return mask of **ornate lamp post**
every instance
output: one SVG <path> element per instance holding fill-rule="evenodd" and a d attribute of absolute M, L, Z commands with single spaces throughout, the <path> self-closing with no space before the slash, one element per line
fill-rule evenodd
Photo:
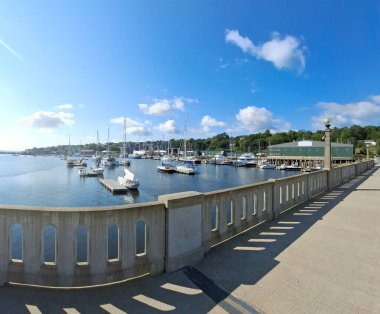
<path fill-rule="evenodd" d="M 366 153 L 367 157 L 366 155 L 368 161 L 369 158 L 369 148 L 370 144 L 368 143 L 366 143 Z"/>
<path fill-rule="evenodd" d="M 325 146 L 324 165 L 324 169 L 330 170 L 331 168 L 331 130 L 330 128 L 331 124 L 331 120 L 330 118 L 326 118 L 324 119 L 325 131 L 325 137 L 324 135 L 325 141 Z"/>

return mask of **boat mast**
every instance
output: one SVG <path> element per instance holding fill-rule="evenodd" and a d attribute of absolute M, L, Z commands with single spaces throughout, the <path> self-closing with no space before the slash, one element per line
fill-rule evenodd
<path fill-rule="evenodd" d="M 124 162 L 126 158 L 126 119 L 124 116 L 124 125 L 123 129 L 124 137 Z"/>
<path fill-rule="evenodd" d="M 68 152 L 67 153 L 69 158 L 71 155 L 70 150 L 71 152 L 71 147 L 70 136 L 71 136 L 69 133 L 69 141 Z"/>
<path fill-rule="evenodd" d="M 188 157 L 187 156 L 187 136 L 186 138 L 187 134 L 186 135 L 187 131 L 187 127 L 188 113 L 186 113 L 186 117 L 184 131 L 184 158 Z"/>
<path fill-rule="evenodd" d="M 109 132 L 110 130 L 108 125 L 108 139 L 107 148 L 108 154 L 108 158 L 110 158 L 110 147 L 109 136 Z"/>
<path fill-rule="evenodd" d="M 97 129 L 97 150 L 95 156 L 96 154 L 96 158 L 98 156 L 99 148 L 99 134 Z"/>

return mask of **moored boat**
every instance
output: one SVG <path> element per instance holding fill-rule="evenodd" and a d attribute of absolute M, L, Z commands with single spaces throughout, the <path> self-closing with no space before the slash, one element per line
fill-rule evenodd
<path fill-rule="evenodd" d="M 262 162 L 259 167 L 261 169 L 276 169 L 276 166 L 272 164 L 271 164 L 268 162 Z"/>
<path fill-rule="evenodd" d="M 118 183 L 122 185 L 128 189 L 136 189 L 140 186 L 140 182 L 139 181 L 131 171 L 126 168 L 124 168 L 124 176 L 119 176 L 118 179 Z"/>
<path fill-rule="evenodd" d="M 110 166 L 108 167 L 117 166 L 118 164 L 118 160 L 117 162 L 116 158 L 112 157 L 106 157 L 101 159 L 101 164 L 104 166 Z"/>
<path fill-rule="evenodd" d="M 301 171 L 301 167 L 297 164 L 293 164 L 285 166 L 285 170 L 288 171 Z"/>
<path fill-rule="evenodd" d="M 195 164 L 182 163 L 176 166 L 176 171 L 179 173 L 185 174 L 192 175 L 196 173 L 196 169 L 194 165 Z"/>
<path fill-rule="evenodd" d="M 171 165 L 172 164 L 164 163 L 160 164 L 162 165 L 157 166 L 157 170 L 161 172 L 172 173 L 176 172 L 177 171 L 176 167 Z"/>
<path fill-rule="evenodd" d="M 241 166 L 252 167 L 256 167 L 257 165 L 257 160 L 255 156 L 253 154 L 249 153 L 245 153 L 238 157 L 235 164 L 239 167 Z"/>
<path fill-rule="evenodd" d="M 90 169 L 93 169 L 91 170 L 99 175 L 102 175 L 104 171 L 104 168 L 99 165 L 95 165 Z"/>

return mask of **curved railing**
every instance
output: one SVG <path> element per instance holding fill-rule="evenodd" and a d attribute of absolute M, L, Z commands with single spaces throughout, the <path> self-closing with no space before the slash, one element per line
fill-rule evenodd
<path fill-rule="evenodd" d="M 187 192 L 159 196 L 158 202 L 118 206 L 86 208 L 57 208 L 18 206 L 0 206 L 0 281 L 36 285 L 62 287 L 95 285 L 115 282 L 147 274 L 158 274 L 164 271 L 175 271 L 200 259 L 215 245 L 257 224 L 277 217 L 282 213 L 374 167 L 374 160 L 359 163 L 342 165 L 333 169 L 301 174 L 284 178 L 205 193 Z"/>
<path fill-rule="evenodd" d="M 78 286 L 93 285 L 116 281 L 149 273 L 154 274 L 161 273 L 164 269 L 165 217 L 164 204 L 156 202 L 142 204 L 108 207 L 82 208 L 58 208 L 7 206 L 0 206 L 0 272 L 2 281 L 54 286 Z"/>

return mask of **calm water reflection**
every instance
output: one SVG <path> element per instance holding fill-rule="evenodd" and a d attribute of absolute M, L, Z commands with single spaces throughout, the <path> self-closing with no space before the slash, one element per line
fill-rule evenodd
<path fill-rule="evenodd" d="M 205 192 L 252 183 L 265 181 L 269 178 L 277 178 L 297 174 L 290 172 L 228 166 L 197 165 L 198 172 L 194 177 L 181 174 L 170 174 L 158 172 L 156 167 L 161 161 L 147 160 L 133 160 L 130 168 L 140 180 L 141 184 L 138 191 L 131 191 L 124 195 L 113 195 L 101 185 L 97 177 L 80 178 L 77 172 L 77 168 L 68 168 L 63 160 L 55 157 L 40 157 L 0 155 L 0 204 L 9 205 L 56 206 L 72 207 L 117 205 L 129 203 L 138 203 L 157 200 L 158 195 L 187 191 L 194 191 Z M 56 256 L 56 228 L 52 225 L 45 225 L 43 233 L 44 242 L 43 253 L 44 262 L 54 263 Z M 80 226 L 77 231 L 77 262 L 88 262 L 88 229 L 84 226 Z M 23 227 L 19 224 L 14 224 L 12 231 L 12 260 L 22 260 L 22 247 Z M 117 225 L 110 224 L 108 231 L 108 259 L 119 259 L 118 252 L 119 231 Z M 141 254 L 145 252 L 145 241 L 146 233 L 145 224 L 142 220 L 135 227 L 137 243 L 136 254 Z M 123 167 L 106 168 L 103 178 L 116 180 L 119 175 L 123 175 Z M 211 218 L 212 228 L 216 228 L 216 205 L 212 204 Z M 227 210 L 227 222 L 232 220 L 232 210 Z M 88 166 L 92 166 L 92 161 L 88 159 Z M 236 205 L 245 208 L 243 203 Z"/>
<path fill-rule="evenodd" d="M 194 191 L 205 192 L 257 182 L 265 181 L 269 178 L 277 178 L 297 174 L 292 172 L 228 166 L 198 165 L 198 172 L 194 177 L 181 174 L 170 174 L 157 172 L 156 166 L 161 162 L 152 160 L 133 160 L 130 168 L 140 180 L 141 184 L 138 191 L 129 192 L 125 195 L 113 195 L 101 185 L 98 178 L 80 178 L 77 172 L 77 168 L 67 168 L 65 162 L 56 157 L 41 157 L 0 155 L 0 204 L 44 206 L 65 206 L 70 207 L 118 205 L 128 203 L 138 203 L 157 200 L 158 195 L 187 191 Z M 116 180 L 118 176 L 123 174 L 123 167 L 117 167 L 104 170 L 104 178 Z M 93 165 L 90 158 L 88 164 Z"/>

